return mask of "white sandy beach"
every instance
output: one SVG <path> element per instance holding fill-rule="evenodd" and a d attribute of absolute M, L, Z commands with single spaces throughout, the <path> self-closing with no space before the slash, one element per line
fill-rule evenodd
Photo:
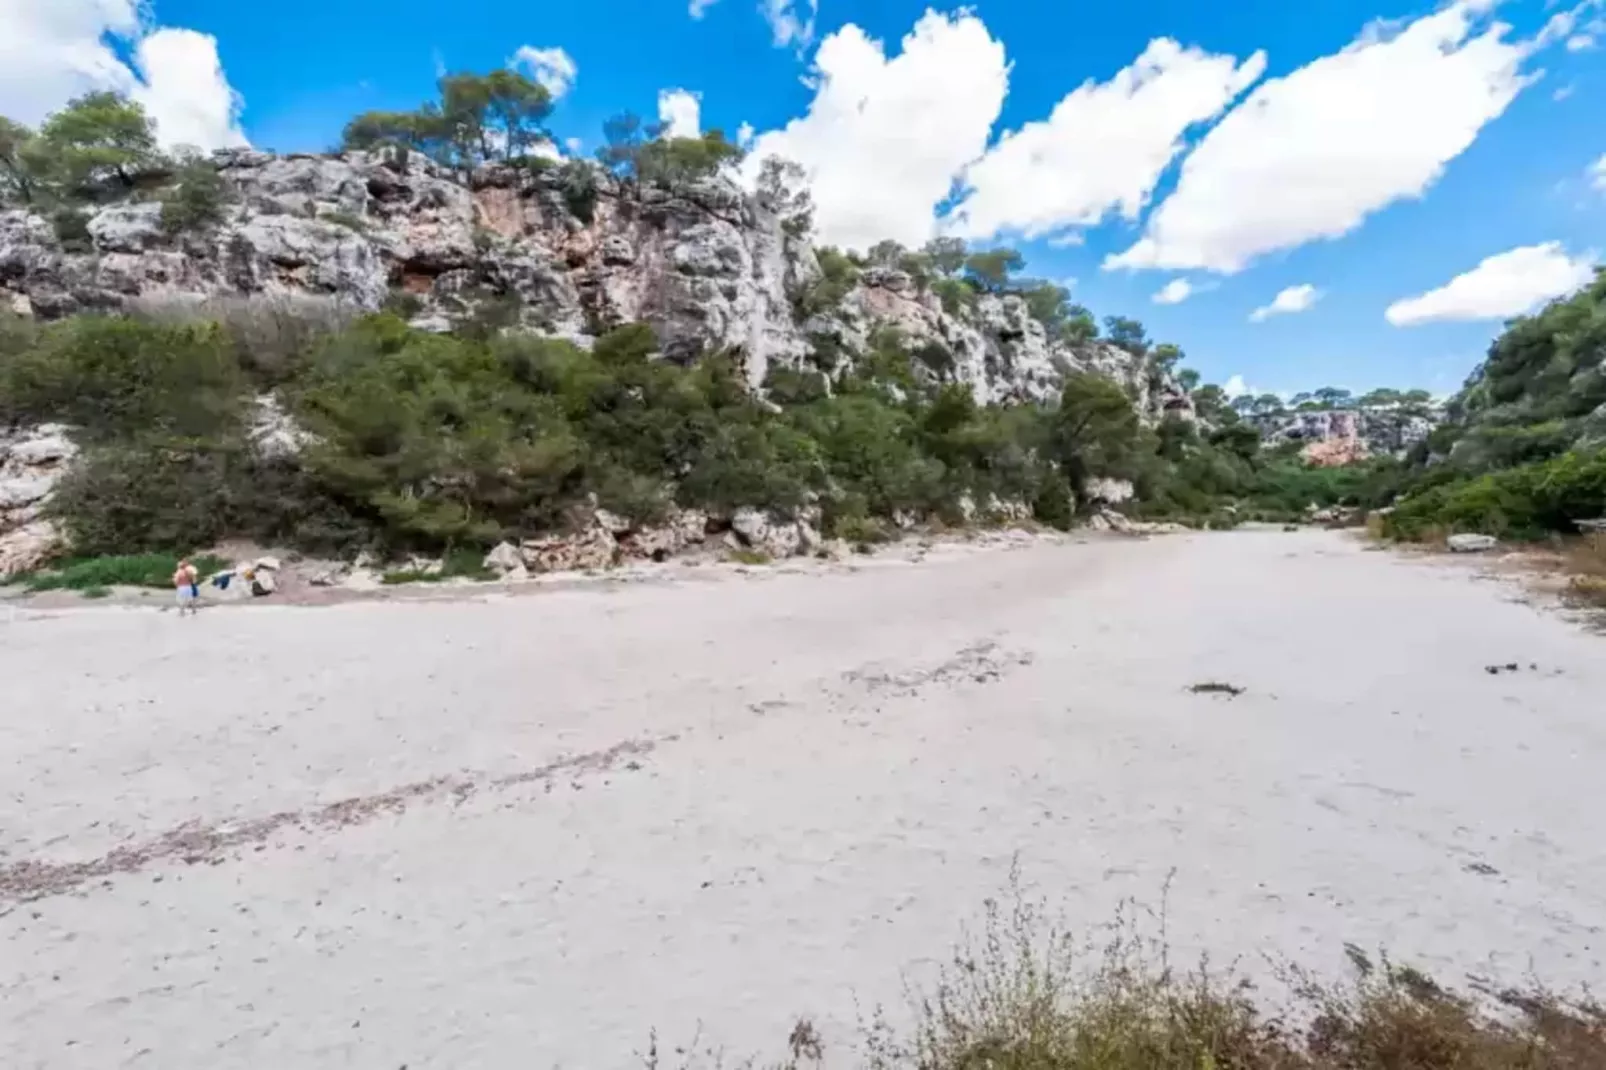
<path fill-rule="evenodd" d="M 901 998 L 903 972 L 941 955 L 1018 862 L 1026 886 L 1090 923 L 1104 922 L 1124 896 L 1156 902 L 1170 872 L 1169 935 L 1182 955 L 1285 956 L 1337 973 L 1345 940 L 1458 977 L 1470 972 L 1566 985 L 1606 979 L 1606 640 L 1465 565 L 1372 552 L 1337 532 L 1247 532 L 1030 546 L 819 574 L 750 575 L 318 607 L 248 606 L 198 616 L 105 606 L 0 618 L 0 1065 L 10 1068 L 624 1067 L 655 1025 L 662 1037 L 772 1054 L 801 1014 L 841 1050 L 864 1010 Z M 1237 699 L 1189 693 L 1207 679 L 1245 687 Z"/>

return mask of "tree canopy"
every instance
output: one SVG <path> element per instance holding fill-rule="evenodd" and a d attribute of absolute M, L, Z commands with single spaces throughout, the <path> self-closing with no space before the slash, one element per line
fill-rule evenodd
<path fill-rule="evenodd" d="M 966 278 L 981 290 L 992 293 L 1002 293 L 1008 285 L 1011 275 L 1021 270 L 1025 260 L 1018 250 L 1007 248 L 995 248 L 988 250 L 975 251 L 966 256 L 963 263 Z"/>
<path fill-rule="evenodd" d="M 491 161 L 520 159 L 553 139 L 544 125 L 553 109 L 549 90 L 517 71 L 502 69 L 483 75 L 463 73 L 444 75 L 437 82 L 439 100 L 426 103 L 414 111 L 396 112 L 372 111 L 354 117 L 344 129 L 342 147 L 354 151 L 391 145 L 413 149 L 445 165 L 468 169 Z"/>
<path fill-rule="evenodd" d="M 104 91 L 83 95 L 46 119 L 39 132 L 48 162 L 66 183 L 80 187 L 112 177 L 125 187 L 133 187 L 136 173 L 160 161 L 153 124 L 141 105 L 118 94 Z"/>
<path fill-rule="evenodd" d="M 1146 354 L 1150 344 L 1144 326 L 1137 320 L 1121 316 L 1106 316 L 1105 321 L 1105 336 L 1110 343 L 1140 357 Z"/>

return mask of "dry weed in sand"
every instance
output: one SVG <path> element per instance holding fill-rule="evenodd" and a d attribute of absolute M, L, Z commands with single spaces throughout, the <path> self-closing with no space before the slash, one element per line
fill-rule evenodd
<path fill-rule="evenodd" d="M 1235 698 L 1244 693 L 1246 688 L 1222 681 L 1209 680 L 1193 684 L 1187 689 L 1194 694 L 1214 694 L 1225 695 L 1230 698 Z"/>
<path fill-rule="evenodd" d="M 880 1070 L 1601 1070 L 1606 1067 L 1606 1011 L 1587 998 L 1569 998 L 1535 987 L 1521 991 L 1457 993 L 1411 968 L 1373 960 L 1352 945 L 1344 948 L 1356 972 L 1350 981 L 1338 984 L 1317 981 L 1292 967 L 1282 971 L 1290 993 L 1282 1007 L 1269 1007 L 1237 969 L 1213 970 L 1207 962 L 1182 972 L 1169 963 L 1162 913 L 1158 938 L 1144 937 L 1130 909 L 1099 937 L 1079 942 L 1011 885 L 1015 903 L 1007 910 L 990 901 L 979 933 L 963 941 L 933 984 L 910 992 L 911 1025 L 901 1026 L 880 1011 L 865 1031 L 861 1052 L 837 1052 L 829 1064 Z M 791 1070 L 822 1065 L 828 1052 L 806 1020 L 793 1029 L 786 1058 L 772 1064 L 740 1063 Z M 659 1067 L 655 1045 L 649 1069 Z M 693 1056 L 682 1067 L 701 1065 Z"/>
<path fill-rule="evenodd" d="M 1568 543 L 1562 553 L 1562 565 L 1569 576 L 1569 593 L 1579 601 L 1606 609 L 1606 533 L 1591 533 Z"/>

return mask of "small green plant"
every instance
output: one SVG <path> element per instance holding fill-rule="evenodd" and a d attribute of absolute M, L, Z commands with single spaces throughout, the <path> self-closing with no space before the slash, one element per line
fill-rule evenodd
<path fill-rule="evenodd" d="M 560 165 L 558 161 L 546 156 L 531 154 L 511 158 L 506 162 L 510 167 L 536 175 L 540 175 L 557 169 Z"/>
<path fill-rule="evenodd" d="M 51 215 L 51 222 L 54 233 L 64 251 L 72 253 L 85 253 L 94 251 L 93 240 L 88 227 L 90 216 L 85 211 L 75 208 L 65 207 L 57 210 Z"/>
<path fill-rule="evenodd" d="M 103 586 L 95 586 L 82 589 L 80 593 L 83 598 L 94 600 L 102 599 L 110 596 L 112 593 L 111 589 Z"/>
<path fill-rule="evenodd" d="M 821 274 L 800 290 L 795 299 L 796 310 L 800 317 L 806 318 L 835 309 L 858 282 L 859 268 L 851 258 L 833 247 L 823 246 L 815 252 Z"/>
<path fill-rule="evenodd" d="M 750 566 L 762 566 L 771 564 L 773 560 L 769 554 L 761 550 L 750 548 L 738 548 L 730 551 L 729 560 L 733 563 Z"/>
<path fill-rule="evenodd" d="M 598 194 L 596 170 L 589 162 L 577 159 L 565 162 L 558 172 L 558 186 L 571 213 L 582 222 L 588 224 L 593 221 Z"/>
<path fill-rule="evenodd" d="M 87 593 L 94 590 L 106 591 L 115 586 L 162 588 L 170 586 L 180 558 L 174 554 L 148 553 L 133 555 L 107 556 L 63 561 L 17 578 L 30 591 L 71 590 L 85 592 L 88 597 L 103 597 Z M 229 562 L 214 555 L 203 555 L 189 559 L 203 578 L 228 567 Z"/>
<path fill-rule="evenodd" d="M 161 195 L 161 227 L 170 236 L 188 232 L 203 232 L 214 228 L 223 222 L 227 206 L 233 198 L 231 188 L 209 161 L 198 157 L 183 161 L 180 166 L 176 185 Z"/>
<path fill-rule="evenodd" d="M 382 302 L 381 310 L 405 320 L 413 320 L 422 312 L 424 303 L 420 296 L 402 288 L 393 287 Z"/>
<path fill-rule="evenodd" d="M 448 552 L 442 559 L 440 568 L 436 570 L 414 569 L 404 569 L 388 571 L 381 576 L 381 583 L 390 586 L 417 583 L 439 583 L 457 579 L 484 581 L 496 579 L 498 574 L 493 570 L 485 568 L 483 563 L 484 551 L 470 547 L 459 547 Z"/>
<path fill-rule="evenodd" d="M 839 538 L 855 547 L 867 547 L 890 541 L 892 536 L 887 525 L 881 519 L 863 515 L 852 514 L 838 517 L 833 524 L 831 530 L 834 537 Z"/>
<path fill-rule="evenodd" d="M 938 297 L 945 312 L 952 316 L 962 316 L 975 309 L 978 299 L 977 290 L 968 282 L 960 278 L 944 277 L 935 280 L 932 284 L 932 290 Z"/>
<path fill-rule="evenodd" d="M 368 230 L 368 222 L 362 217 L 346 211 L 333 211 L 322 213 L 319 218 L 327 222 L 343 227 L 360 235 L 365 235 Z"/>

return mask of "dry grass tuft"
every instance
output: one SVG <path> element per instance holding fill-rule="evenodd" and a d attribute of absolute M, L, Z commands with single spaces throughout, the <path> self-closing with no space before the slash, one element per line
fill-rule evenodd
<path fill-rule="evenodd" d="M 1569 593 L 1577 600 L 1596 607 L 1606 608 L 1606 533 L 1590 533 L 1576 540 L 1570 540 L 1562 553 L 1562 567 L 1569 575 Z"/>
<path fill-rule="evenodd" d="M 1375 964 L 1357 948 L 1345 946 L 1356 973 L 1347 983 L 1322 983 L 1295 969 L 1283 971 L 1289 996 L 1272 1008 L 1237 969 L 1177 971 L 1169 961 L 1162 915 L 1159 939 L 1143 937 L 1130 911 L 1092 941 L 1076 941 L 1037 906 L 1025 901 L 1012 881 L 1014 904 L 1007 910 L 989 901 L 980 932 L 962 941 L 952 959 L 926 988 L 911 988 L 906 1026 L 879 1012 L 865 1030 L 862 1051 L 829 1053 L 807 1020 L 796 1025 L 778 1070 L 820 1066 L 861 1066 L 871 1070 L 1606 1070 L 1606 1010 L 1586 998 L 1571 999 L 1543 990 L 1459 993 L 1443 987 L 1419 971 L 1384 960 Z M 648 1068 L 659 1066 L 655 1045 Z M 683 1066 L 707 1065 L 691 1058 Z"/>
<path fill-rule="evenodd" d="M 218 324 L 229 339 L 243 368 L 268 385 L 274 385 L 291 374 L 295 366 L 319 340 L 339 332 L 366 311 L 347 301 L 315 295 L 284 293 L 260 295 L 217 295 L 199 299 L 180 296 L 145 296 L 129 303 L 129 315 L 160 323 Z"/>

